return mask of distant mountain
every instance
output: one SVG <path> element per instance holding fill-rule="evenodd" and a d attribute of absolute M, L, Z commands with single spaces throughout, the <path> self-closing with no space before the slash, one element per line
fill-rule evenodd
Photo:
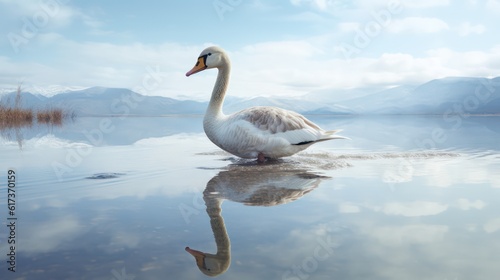
<path fill-rule="evenodd" d="M 323 89 L 314 91 L 305 95 L 304 99 L 315 102 L 323 102 L 327 100 L 335 100 L 336 102 L 340 102 L 356 98 L 360 98 L 374 93 L 380 91 L 380 88 L 370 87 L 363 88 L 338 89 Z"/>
<path fill-rule="evenodd" d="M 224 108 L 224 112 L 236 112 L 241 110 L 247 108 L 255 106 L 270 106 L 279 107 L 284 109 L 296 111 L 305 114 L 352 114 L 355 112 L 347 108 L 334 104 L 326 105 L 321 102 L 313 102 L 306 99 L 292 99 L 276 98 L 258 97 L 253 98 L 245 100 L 233 100 L 232 102 L 228 102 Z"/>
<path fill-rule="evenodd" d="M 433 80 L 416 88 L 398 103 L 404 112 L 413 113 L 433 113 L 438 114 L 447 112 L 449 110 L 457 111 L 457 114 L 461 110 L 466 113 L 473 114 L 487 114 L 500 113 L 500 77 L 492 79 L 482 78 L 461 78 L 455 77 Z"/>
<path fill-rule="evenodd" d="M 31 85 L 32 86 L 25 86 L 21 85 L 22 89 L 22 91 L 36 95 L 41 95 L 46 97 L 50 97 L 58 94 L 85 89 L 85 87 L 68 86 L 54 85 L 43 87 Z M 5 89 L 0 89 L 0 95 L 17 91 L 17 88 L 3 88 Z"/>
<path fill-rule="evenodd" d="M 491 79 L 485 78 L 451 77 L 429 81 L 421 85 L 404 85 L 379 91 L 367 88 L 337 91 L 332 91 L 330 95 L 327 90 L 311 93 L 299 98 L 279 98 L 257 97 L 250 99 L 243 99 L 229 96 L 226 100 L 223 112 L 230 113 L 254 106 L 275 106 L 305 114 L 453 114 L 500 114 L 500 77 Z M 39 94 L 44 91 L 40 89 L 34 92 L 23 92 L 21 106 L 33 108 L 48 108 L 55 107 L 64 109 L 82 116 L 111 115 L 120 116 L 124 115 L 153 116 L 173 114 L 203 114 L 209 102 L 203 102 L 188 100 L 180 100 L 166 97 L 152 96 L 144 96 L 127 89 L 117 88 L 94 87 L 82 89 L 60 88 L 54 87 L 52 93 L 57 91 L 61 93 L 50 96 Z M 2 104 L 13 104 L 15 99 L 15 90 L 11 92 L 2 94 L 0 100 Z M 343 98 L 334 98 L 340 94 Z"/>
<path fill-rule="evenodd" d="M 143 96 L 128 89 L 116 88 L 92 87 L 86 89 L 62 93 L 50 97 L 46 97 L 38 94 L 32 94 L 28 92 L 23 92 L 21 106 L 28 108 L 62 108 L 81 116 L 110 115 L 120 116 L 129 115 L 152 116 L 171 114 L 201 114 L 206 108 L 207 103 L 185 100 L 178 100 L 166 97 L 152 96 Z M 15 92 L 3 95 L 0 99 L 2 103 L 12 105 L 15 99 Z"/>
<path fill-rule="evenodd" d="M 326 102 L 326 104 L 333 104 L 343 106 L 359 114 L 443 114 L 447 113 L 466 114 L 500 114 L 500 77 L 491 79 L 485 78 L 457 77 L 446 78 L 433 80 L 418 86 L 406 85 L 395 87 L 359 97 L 336 102 Z"/>

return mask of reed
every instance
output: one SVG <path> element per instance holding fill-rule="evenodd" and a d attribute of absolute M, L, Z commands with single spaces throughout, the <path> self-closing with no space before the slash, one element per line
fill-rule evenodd
<path fill-rule="evenodd" d="M 21 87 L 18 85 L 14 104 L 10 106 L 0 102 L 0 130 L 4 129 L 26 127 L 32 126 L 35 120 L 38 123 L 44 124 L 61 125 L 65 117 L 69 115 L 65 113 L 62 109 L 55 108 L 36 110 L 28 108 L 21 108 L 21 99 L 22 101 Z"/>
<path fill-rule="evenodd" d="M 0 129 L 6 128 L 10 128 L 27 126 L 31 126 L 33 122 L 34 118 L 34 114 L 32 110 L 27 109 L 15 108 L 10 108 L 0 104 Z"/>
<path fill-rule="evenodd" d="M 44 110 L 38 111 L 36 114 L 37 122 L 39 123 L 48 124 L 61 125 L 63 120 L 64 114 L 62 110 L 60 109 L 46 109 Z"/>

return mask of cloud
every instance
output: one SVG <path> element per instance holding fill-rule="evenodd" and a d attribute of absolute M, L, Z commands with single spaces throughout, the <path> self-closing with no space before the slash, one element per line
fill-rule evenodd
<path fill-rule="evenodd" d="M 386 226 L 373 228 L 369 234 L 379 242 L 386 246 L 399 246 L 411 244 L 424 244 L 435 243 L 443 240 L 445 235 L 449 230 L 448 226 L 438 225 L 414 224 L 416 225 L 396 226 Z"/>
<path fill-rule="evenodd" d="M 309 23 L 325 23 L 329 21 L 323 16 L 318 13 L 309 11 L 305 11 L 297 14 L 292 15 L 284 17 L 283 16 L 283 20 L 284 20 Z"/>
<path fill-rule="evenodd" d="M 480 34 L 484 33 L 486 29 L 484 25 L 480 24 L 473 25 L 469 22 L 465 22 L 460 25 L 458 32 L 460 36 L 467 36 L 473 34 Z"/>
<path fill-rule="evenodd" d="M 40 49 L 51 50 L 57 50 L 57 58 L 46 60 L 42 63 L 38 62 L 15 61 L 15 58 L 0 57 L 0 86 L 11 87 L 21 81 L 27 86 L 33 85 L 46 86 L 56 84 L 78 86 L 99 86 L 129 88 L 133 89 L 142 85 L 144 77 L 153 70 L 160 79 L 158 86 L 146 93 L 152 95 L 167 94 L 172 93 L 177 94 L 188 88 L 189 82 L 183 74 L 194 65 L 197 55 L 205 46 L 190 47 L 174 43 L 169 43 L 153 45 L 140 43 L 124 44 L 119 44 L 95 42 L 85 42 L 81 43 L 66 39 L 62 35 L 55 33 L 39 34 L 37 41 L 31 43 L 30 48 L 22 51 L 23 55 L 36 55 Z M 71 61 L 71 64 L 61 64 L 62 61 Z M 47 58 L 51 55 L 47 54 Z"/>
<path fill-rule="evenodd" d="M 450 0 L 423 0 L 419 1 L 407 0 L 402 0 L 401 2 L 404 7 L 406 8 L 421 9 L 426 8 L 441 7 L 450 5 Z"/>
<path fill-rule="evenodd" d="M 486 203 L 484 201 L 480 200 L 471 201 L 467 199 L 465 199 L 461 198 L 463 199 L 458 199 L 457 202 L 458 208 L 463 209 L 461 210 L 477 209 L 479 210 L 484 208 L 486 205 Z"/>
<path fill-rule="evenodd" d="M 402 6 L 404 10 L 417 9 L 425 9 L 437 7 L 441 7 L 450 5 L 450 0 L 424 0 L 420 1 L 408 0 L 354 0 L 352 6 L 358 9 L 364 9 L 371 10 L 375 9 L 386 8 L 390 6 Z M 336 2 L 341 2 L 346 3 L 349 1 L 345 0 Z"/>
<path fill-rule="evenodd" d="M 361 24 L 358 22 L 342 22 L 338 24 L 338 28 L 340 32 L 344 33 L 353 32 L 361 28 Z"/>
<path fill-rule="evenodd" d="M 349 202 L 343 202 L 339 204 L 339 212 L 342 213 L 357 213 L 361 212 L 361 208 L 357 205 L 353 203 Z"/>
<path fill-rule="evenodd" d="M 324 0 L 291 0 L 292 5 L 296 6 L 300 6 L 304 4 L 307 4 L 312 6 L 320 10 L 324 10 L 323 11 L 327 9 L 330 1 Z"/>
<path fill-rule="evenodd" d="M 387 26 L 387 30 L 392 33 L 404 33 L 402 32 L 411 33 L 436 33 L 445 30 L 450 29 L 447 23 L 440 19 L 435 18 L 415 17 L 408 17 L 403 19 L 397 19 L 392 22 Z"/>
<path fill-rule="evenodd" d="M 354 8 L 353 4 L 349 1 L 345 0 L 290 0 L 290 2 L 293 6 L 300 7 L 305 6 L 322 13 L 324 13 L 336 15 L 340 15 L 342 11 Z"/>
<path fill-rule="evenodd" d="M 290 0 L 290 3 L 295 6 L 308 6 L 314 9 L 324 12 L 337 12 L 348 9 L 355 10 L 371 10 L 391 7 L 392 6 L 402 6 L 404 10 L 413 9 L 425 9 L 437 7 L 442 7 L 450 5 L 450 0 L 424 0 L 420 1 L 406 0 L 356 0 L 352 1 L 346 0 Z"/>
<path fill-rule="evenodd" d="M 486 183 L 494 187 L 499 186 L 500 178 L 497 171 L 493 168 L 492 159 L 486 159 L 480 164 L 471 162 L 466 158 L 459 157 L 455 159 L 455 165 L 450 165 L 449 163 L 436 161 L 434 162 L 428 162 L 418 168 L 414 168 L 418 171 L 417 177 L 424 173 L 426 176 L 427 184 L 437 187 L 449 187 L 458 184 L 462 184 L 477 185 Z M 457 200 L 457 206 L 461 209 L 465 210 L 471 208 L 480 209 L 487 205 L 479 200 L 472 201 L 461 199 Z M 457 173 L 453 176 L 443 176 L 443 174 L 454 174 L 455 166 L 460 166 L 461 172 Z"/>
<path fill-rule="evenodd" d="M 0 14 L 2 17 L 6 17 L 10 21 L 28 21 L 38 28 L 42 29 L 48 26 L 52 28 L 58 28 L 66 26 L 76 19 L 85 18 L 90 18 L 84 15 L 80 10 L 74 8 L 66 3 L 67 1 L 48 0 L 46 1 L 1 1 L 2 7 L 2 11 Z"/>
<path fill-rule="evenodd" d="M 416 201 L 407 203 L 401 202 L 394 202 L 385 204 L 380 210 L 387 215 L 393 215 L 409 217 L 428 216 L 432 215 L 436 215 L 447 210 L 448 205 L 444 204 L 440 204 L 435 202 L 421 201 Z"/>
<path fill-rule="evenodd" d="M 486 5 L 486 10 L 497 14 L 500 14 L 500 1 L 498 0 L 488 0 L 485 5 Z"/>
<path fill-rule="evenodd" d="M 344 58 L 343 52 L 335 46 L 331 36 L 317 36 L 298 40 L 266 41 L 228 50 L 232 63 L 232 75 L 228 94 L 241 97 L 256 96 L 299 96 L 315 90 L 350 88 L 372 86 L 382 87 L 390 85 L 422 83 L 437 78 L 449 76 L 497 76 L 500 62 L 500 45 L 481 51 L 455 51 L 449 48 L 431 49 L 418 56 L 401 52 L 386 52 L 376 56 L 364 56 L 364 48 L 356 56 L 348 60 Z M 21 80 L 26 85 L 48 86 L 56 84 L 66 86 L 99 86 L 132 88 L 140 86 L 149 69 L 157 69 L 162 80 L 158 87 L 146 94 L 175 97 L 179 95 L 191 96 L 192 98 L 207 100 L 215 81 L 216 71 L 212 70 L 204 72 L 193 78 L 186 78 L 184 73 L 192 67 L 198 55 L 208 44 L 190 45 L 167 42 L 155 44 L 133 43 L 76 42 L 56 33 L 40 34 L 37 41 L 28 49 L 23 50 L 23 55 L 36 56 L 41 51 L 46 51 L 44 60 L 39 61 L 19 61 L 14 57 L 0 57 L 0 87 L 14 88 Z M 50 52 L 57 52 L 57 57 L 51 57 Z M 347 24 L 344 29 L 355 28 Z"/>
<path fill-rule="evenodd" d="M 500 218 L 494 218 L 496 219 L 492 219 L 485 223 L 483 226 L 484 231 L 488 233 L 493 233 L 500 230 Z"/>
<path fill-rule="evenodd" d="M 298 40 L 294 41 L 265 42 L 246 46 L 243 48 L 243 52 L 247 55 L 272 54 L 271 55 L 302 57 L 310 57 L 316 54 L 322 53 L 322 51 L 311 43 L 306 40 Z"/>
<path fill-rule="evenodd" d="M 27 228 L 20 233 L 23 243 L 21 250 L 31 254 L 33 253 L 48 252 L 54 251 L 65 243 L 72 240 L 76 237 L 85 233 L 86 229 L 80 223 L 76 217 L 69 215 L 57 216 L 56 214 L 51 220 L 47 220 L 42 223 L 27 225 Z"/>

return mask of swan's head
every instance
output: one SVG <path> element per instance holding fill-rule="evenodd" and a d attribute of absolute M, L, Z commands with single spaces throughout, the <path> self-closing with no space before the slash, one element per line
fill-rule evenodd
<path fill-rule="evenodd" d="M 217 68 L 228 64 L 228 60 L 224 50 L 218 47 L 214 46 L 207 48 L 201 52 L 194 67 L 186 73 L 186 77 L 191 75 L 202 71 L 206 69 Z"/>
<path fill-rule="evenodd" d="M 230 261 L 229 257 L 223 258 L 214 255 L 191 249 L 188 246 L 184 249 L 189 253 L 195 258 L 197 266 L 201 272 L 208 276 L 216 276 L 221 274 L 225 272 L 229 267 Z"/>

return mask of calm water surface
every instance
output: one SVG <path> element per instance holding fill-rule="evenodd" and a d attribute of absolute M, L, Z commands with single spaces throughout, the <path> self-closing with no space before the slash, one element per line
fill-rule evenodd
<path fill-rule="evenodd" d="M 0 140 L 0 261 L 0 279 L 207 279 L 209 275 L 225 279 L 497 279 L 500 274 L 500 118 L 488 117 L 456 118 L 448 122 L 439 117 L 325 117 L 311 118 L 326 129 L 345 129 L 341 134 L 352 138 L 321 143 L 298 155 L 262 165 L 240 160 L 222 152 L 204 136 L 200 117 L 116 118 L 81 118 L 61 128 L 41 127 L 2 132 Z M 10 272 L 8 236 L 7 173 L 11 168 L 17 173 L 15 205 L 16 272 Z"/>

